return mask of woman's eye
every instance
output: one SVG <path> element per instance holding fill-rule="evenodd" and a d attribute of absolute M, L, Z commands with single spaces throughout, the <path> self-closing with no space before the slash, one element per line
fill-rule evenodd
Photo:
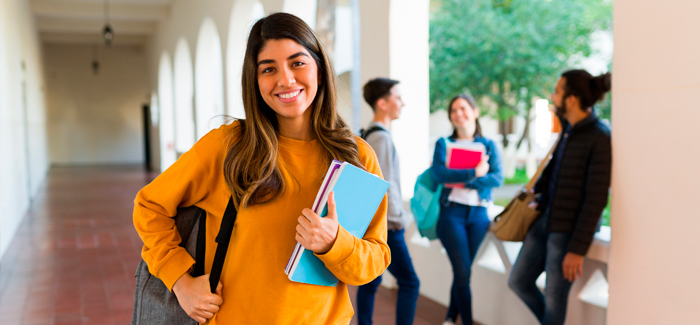
<path fill-rule="evenodd" d="M 298 62 L 295 62 L 291 65 L 295 67 L 304 66 L 305 64 L 305 62 L 301 61 L 296 61 Z"/>
<path fill-rule="evenodd" d="M 272 72 L 273 68 L 269 67 L 267 68 L 265 68 L 261 70 L 261 73 L 264 73 L 262 74 Z"/>

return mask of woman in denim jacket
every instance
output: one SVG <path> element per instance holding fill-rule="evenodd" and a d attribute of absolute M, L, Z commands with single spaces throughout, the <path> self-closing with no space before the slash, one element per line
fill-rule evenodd
<path fill-rule="evenodd" d="M 436 181 L 445 185 L 440 197 L 441 209 L 437 227 L 437 234 L 448 254 L 453 270 L 454 278 L 451 290 L 451 299 L 445 324 L 453 324 L 458 314 L 462 315 L 462 324 L 472 324 L 470 280 L 472 263 L 480 244 L 485 236 L 489 226 L 487 207 L 492 204 L 491 189 L 503 184 L 502 161 L 494 141 L 482 136 L 478 120 L 479 112 L 472 95 L 458 95 L 449 102 L 449 118 L 453 128 L 453 134 L 448 138 L 440 138 L 436 144 L 431 170 Z M 454 142 L 470 142 L 483 144 L 486 150 L 485 156 L 475 169 L 449 169 L 445 166 L 447 141 Z"/>

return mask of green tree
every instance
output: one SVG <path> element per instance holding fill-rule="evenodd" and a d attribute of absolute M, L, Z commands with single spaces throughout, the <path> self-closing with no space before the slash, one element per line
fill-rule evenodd
<path fill-rule="evenodd" d="M 577 62 L 571 62 L 572 56 L 579 54 L 585 57 L 591 54 L 590 36 L 594 31 L 610 29 L 612 24 L 612 2 L 608 0 L 444 0 L 434 3 L 435 12 L 431 14 L 430 31 L 430 88 L 431 110 L 446 109 L 447 101 L 457 94 L 467 92 L 481 100 L 482 111 L 498 119 L 504 133 L 507 120 L 517 115 L 526 117 L 526 126 L 522 136 L 516 145 L 517 150 L 529 132 L 531 101 L 534 97 L 548 98 L 559 74 Z M 504 148 L 508 147 L 508 139 L 504 134 L 503 141 Z"/>

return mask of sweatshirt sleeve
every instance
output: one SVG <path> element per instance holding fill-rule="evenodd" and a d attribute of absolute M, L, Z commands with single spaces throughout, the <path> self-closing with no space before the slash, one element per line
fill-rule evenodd
<path fill-rule="evenodd" d="M 462 170 L 448 169 L 446 166 L 446 142 L 445 138 L 441 138 L 436 143 L 431 171 L 436 182 L 441 183 L 463 183 L 471 180 L 475 178 L 475 169 L 469 169 Z"/>
<path fill-rule="evenodd" d="M 346 230 L 339 226 L 337 238 L 330 250 L 324 254 L 315 254 L 340 281 L 350 285 L 362 285 L 370 282 L 382 274 L 389 265 L 391 260 L 390 250 L 387 243 L 387 198 L 385 194 L 365 234 L 362 239 L 355 237 Z M 382 174 L 375 154 L 363 140 L 356 138 L 360 149 L 360 158 L 367 171 L 382 178 Z"/>
<path fill-rule="evenodd" d="M 500 187 L 504 181 L 504 176 L 502 168 L 502 160 L 498 149 L 493 142 L 487 139 L 489 151 L 489 171 L 485 176 L 472 179 L 466 182 L 465 187 L 480 190 L 480 189 Z"/>
<path fill-rule="evenodd" d="M 222 131 L 218 129 L 211 132 L 195 144 L 193 148 L 186 152 L 170 167 L 149 184 L 139 191 L 135 199 L 133 218 L 135 228 L 143 242 L 142 257 L 149 267 L 150 273 L 163 281 L 167 288 L 171 290 L 176 280 L 186 272 L 195 262 L 185 249 L 179 246 L 181 238 L 176 228 L 174 218 L 178 207 L 192 206 L 205 199 L 210 192 L 210 174 L 197 151 L 201 151 L 207 161 L 216 159 L 213 154 L 209 152 Z"/>

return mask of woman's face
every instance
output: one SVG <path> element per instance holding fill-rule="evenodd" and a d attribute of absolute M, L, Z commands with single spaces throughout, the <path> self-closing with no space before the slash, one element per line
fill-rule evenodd
<path fill-rule="evenodd" d="M 286 119 L 290 121 L 311 117 L 311 106 L 317 93 L 319 76 L 317 64 L 306 48 L 290 39 L 281 39 L 279 40 L 269 40 L 258 54 L 257 61 L 257 79 L 262 98 L 275 112 L 280 123 Z"/>
<path fill-rule="evenodd" d="M 466 127 L 468 123 L 473 123 L 479 115 L 478 109 L 473 109 L 469 103 L 463 98 L 458 98 L 451 104 L 450 109 L 449 115 L 450 121 L 454 127 L 459 128 Z"/>

